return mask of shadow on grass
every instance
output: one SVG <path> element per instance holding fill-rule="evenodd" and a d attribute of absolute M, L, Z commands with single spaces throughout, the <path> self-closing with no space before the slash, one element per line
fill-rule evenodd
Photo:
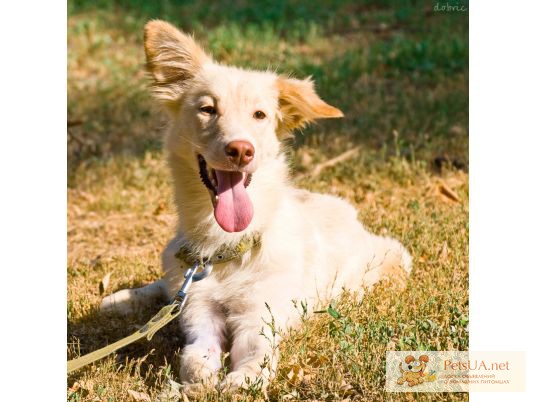
<path fill-rule="evenodd" d="M 87 354 L 106 346 L 132 334 L 147 322 L 165 305 L 165 300 L 148 307 L 140 309 L 134 313 L 125 316 L 111 313 L 103 313 L 95 310 L 75 321 L 69 321 L 67 333 L 68 339 L 71 344 L 70 350 L 76 349 L 76 345 L 80 345 L 80 355 Z M 156 368 L 175 363 L 170 360 L 185 343 L 178 325 L 178 320 L 175 320 L 157 332 L 151 340 L 141 339 L 120 349 L 110 356 L 115 356 L 115 364 L 126 366 L 127 361 L 145 358 L 142 368 L 146 370 L 151 366 Z M 70 374 L 69 379 L 70 384 L 80 378 L 88 366 Z M 100 360 L 93 364 L 101 364 L 105 360 Z M 74 354 L 70 353 L 68 358 L 75 358 Z"/>

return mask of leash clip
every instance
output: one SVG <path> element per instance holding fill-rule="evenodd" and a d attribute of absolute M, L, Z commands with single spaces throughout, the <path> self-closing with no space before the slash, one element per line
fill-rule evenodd
<path fill-rule="evenodd" d="M 199 281 L 207 277 L 213 269 L 212 263 L 203 261 L 203 262 L 196 261 L 192 267 L 188 268 L 184 275 L 185 280 L 180 289 L 167 306 L 166 306 L 141 329 L 140 330 L 141 333 L 147 333 L 147 339 L 150 340 L 159 329 L 166 325 L 181 313 L 183 307 L 188 297 L 187 293 L 192 283 Z M 201 272 L 197 273 L 197 271 L 200 267 L 204 268 Z"/>
<path fill-rule="evenodd" d="M 212 263 L 207 260 L 201 261 L 203 262 L 196 261 L 192 267 L 188 268 L 184 275 L 185 280 L 183 284 L 180 289 L 173 298 L 170 304 L 176 303 L 184 304 L 187 298 L 187 292 L 193 282 L 199 281 L 207 277 L 211 272 L 213 268 Z M 198 273 L 197 271 L 201 267 L 204 269 Z"/>

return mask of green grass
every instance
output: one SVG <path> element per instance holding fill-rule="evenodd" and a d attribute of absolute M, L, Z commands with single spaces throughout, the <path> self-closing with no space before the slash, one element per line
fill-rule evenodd
<path fill-rule="evenodd" d="M 68 44 L 69 191 L 68 196 L 68 348 L 70 357 L 96 349 L 131 333 L 156 311 L 157 305 L 130 318 L 101 316 L 99 282 L 106 274 L 113 273 L 105 295 L 122 288 L 139 286 L 160 277 L 159 255 L 177 223 L 171 205 L 171 189 L 160 145 L 164 117 L 149 98 L 143 67 L 142 27 L 149 18 L 163 18 L 192 33 L 217 59 L 230 64 L 263 69 L 269 68 L 301 77 L 312 75 L 322 97 L 345 112 L 344 120 L 323 121 L 298 134 L 289 152 L 295 172 L 304 173 L 347 148 L 359 145 L 359 156 L 326 170 L 313 179 L 301 174 L 296 184 L 315 191 L 335 193 L 350 201 L 360 209 L 360 218 L 373 232 L 396 236 L 410 249 L 415 266 L 406 291 L 382 285 L 373 291 L 358 306 L 353 295 L 346 294 L 332 304 L 337 314 L 317 314 L 283 342 L 280 369 L 268 392 L 269 399 L 448 400 L 467 400 L 467 394 L 391 394 L 383 392 L 385 350 L 415 350 L 468 349 L 468 14 L 433 12 L 434 1 L 331 1 L 287 2 L 271 0 L 266 2 L 148 1 L 73 1 L 69 3 Z M 155 399 L 169 379 L 177 379 L 176 353 L 181 341 L 173 323 L 156 335 L 152 342 L 132 344 L 119 353 L 68 377 L 69 401 L 121 401 L 135 398 L 128 391 L 143 392 Z M 439 172 L 434 162 L 440 158 L 463 168 L 458 171 L 447 163 Z M 455 202 L 440 191 L 446 185 L 458 195 Z M 252 400 L 260 396 L 252 388 L 238 397 Z M 223 395 L 207 394 L 205 400 L 221 400 Z"/>

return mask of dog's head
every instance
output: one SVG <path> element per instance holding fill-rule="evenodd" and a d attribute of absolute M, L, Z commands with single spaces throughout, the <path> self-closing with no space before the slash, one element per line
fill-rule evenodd
<path fill-rule="evenodd" d="M 402 366 L 404 371 L 406 371 L 416 373 L 421 372 L 422 374 L 426 368 L 426 364 L 429 360 L 428 356 L 426 355 L 421 355 L 417 361 L 412 355 L 409 355 L 405 357 L 404 363 Z"/>
<path fill-rule="evenodd" d="M 342 117 L 342 112 L 321 100 L 315 91 L 311 79 L 300 80 L 279 76 L 273 73 L 250 71 L 221 65 L 213 61 L 192 38 L 164 21 L 151 21 L 146 25 L 144 42 L 148 69 L 153 79 L 153 92 L 156 98 L 165 105 L 170 114 L 174 129 L 168 138 L 169 151 L 181 156 L 193 169 L 199 170 L 200 179 L 207 188 L 213 204 L 216 221 L 226 232 L 238 232 L 247 228 L 253 217 L 253 207 L 249 197 L 247 187 L 254 178 L 254 172 L 268 160 L 277 157 L 280 152 L 280 140 L 290 135 L 291 131 L 319 118 Z"/>

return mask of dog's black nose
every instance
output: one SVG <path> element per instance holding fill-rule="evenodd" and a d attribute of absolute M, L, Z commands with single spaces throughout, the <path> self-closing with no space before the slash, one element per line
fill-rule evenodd
<path fill-rule="evenodd" d="M 411 371 L 412 367 L 411 364 L 410 366 L 409 364 L 408 367 Z"/>
<path fill-rule="evenodd" d="M 255 150 L 253 146 L 250 142 L 246 141 L 231 141 L 225 148 L 225 152 L 231 162 L 240 167 L 242 167 L 248 164 L 252 161 L 254 156 Z"/>

